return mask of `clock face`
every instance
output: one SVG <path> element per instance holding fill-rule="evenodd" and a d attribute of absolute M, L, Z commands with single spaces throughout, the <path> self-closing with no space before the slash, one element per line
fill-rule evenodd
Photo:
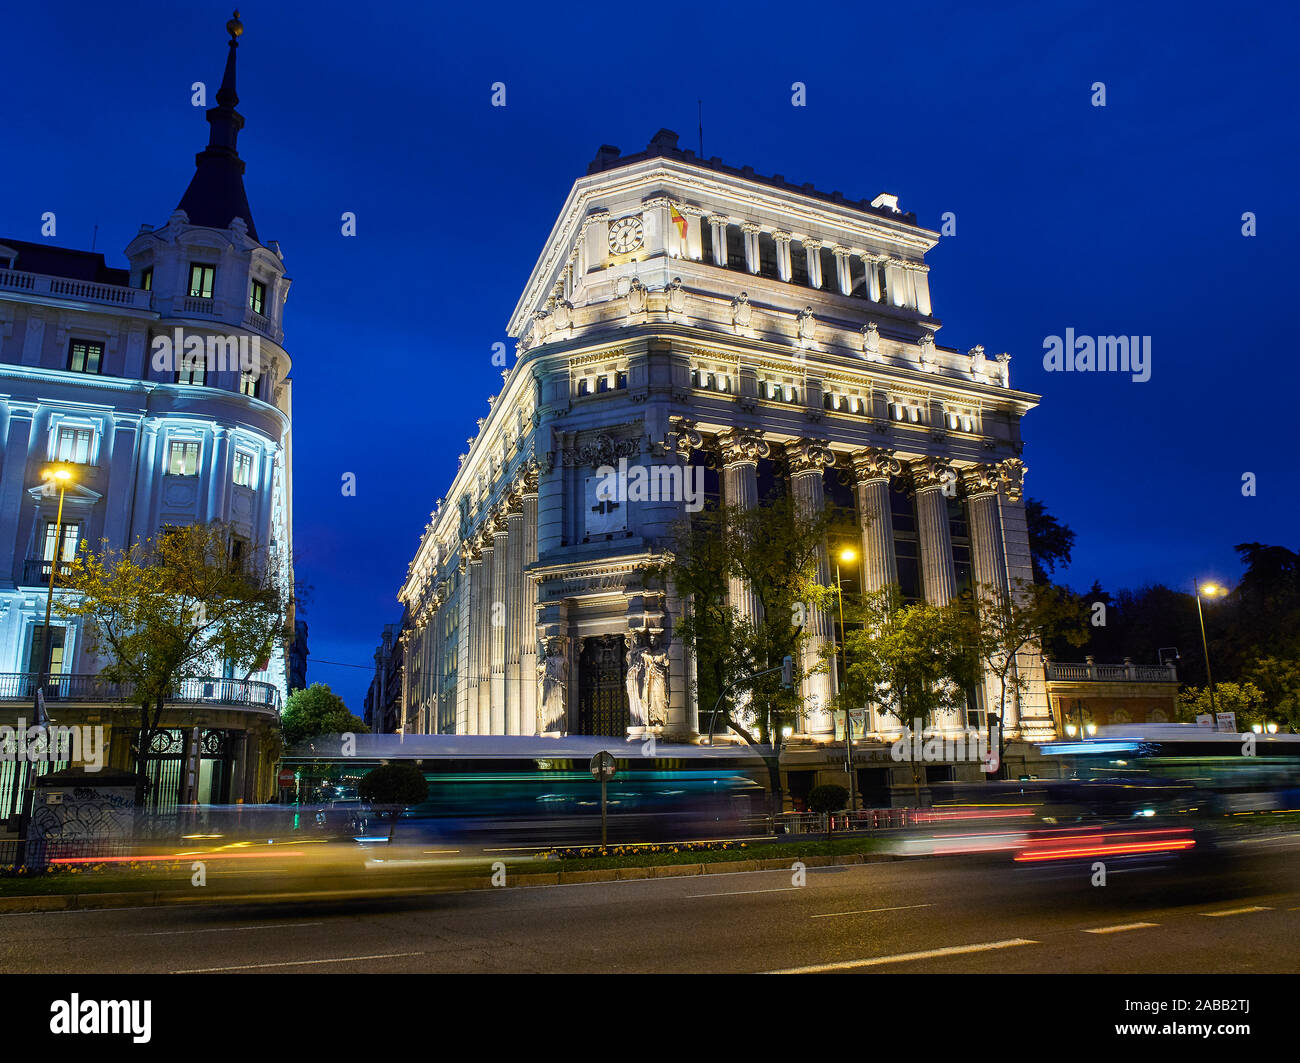
<path fill-rule="evenodd" d="M 641 247 L 644 237 L 644 230 L 642 221 L 638 217 L 628 216 L 615 221 L 609 227 L 608 242 L 611 252 L 615 254 L 626 254 L 636 250 Z"/>

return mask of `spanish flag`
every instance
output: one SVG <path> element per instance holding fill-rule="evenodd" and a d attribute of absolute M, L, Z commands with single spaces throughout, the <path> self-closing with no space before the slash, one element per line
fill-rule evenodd
<path fill-rule="evenodd" d="M 688 224 L 684 216 L 679 212 L 675 205 L 669 202 L 671 223 L 677 226 L 680 238 L 686 240 Z"/>

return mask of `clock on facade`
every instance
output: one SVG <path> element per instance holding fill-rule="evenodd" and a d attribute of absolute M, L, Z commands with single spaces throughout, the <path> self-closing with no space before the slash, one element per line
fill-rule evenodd
<path fill-rule="evenodd" d="M 642 246 L 644 235 L 644 227 L 640 218 L 633 216 L 627 216 L 610 224 L 608 236 L 608 243 L 611 252 L 615 254 L 626 254 L 636 250 Z"/>

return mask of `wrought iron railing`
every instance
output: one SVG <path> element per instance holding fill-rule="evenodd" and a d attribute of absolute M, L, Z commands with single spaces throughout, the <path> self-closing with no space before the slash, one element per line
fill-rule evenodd
<path fill-rule="evenodd" d="M 168 702 L 176 702 L 242 706 L 280 710 L 279 689 L 270 683 L 232 678 L 203 677 L 183 680 L 168 697 Z M 62 674 L 49 676 L 44 687 L 46 701 L 77 702 L 118 702 L 134 704 L 132 684 L 114 683 L 96 674 Z M 20 701 L 34 699 L 39 678 L 38 672 L 0 673 L 0 701 Z"/>
<path fill-rule="evenodd" d="M 56 563 L 52 560 L 38 559 L 29 559 L 24 562 L 23 577 L 23 586 L 48 586 L 52 567 Z M 58 570 L 55 576 L 55 585 L 58 586 L 62 579 L 69 573 L 71 565 L 70 561 L 60 561 L 58 565 Z"/>

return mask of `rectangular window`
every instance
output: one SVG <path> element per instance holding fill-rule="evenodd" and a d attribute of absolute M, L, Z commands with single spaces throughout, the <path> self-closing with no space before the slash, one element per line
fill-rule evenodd
<path fill-rule="evenodd" d="M 29 663 L 29 671 L 38 675 L 44 671 L 46 662 L 45 634 L 46 630 L 44 625 L 38 625 L 34 628 Z M 65 627 L 61 625 L 51 625 L 50 629 L 52 646 L 50 657 L 50 675 L 62 674 L 63 668 L 65 637 Z"/>
<path fill-rule="evenodd" d="M 237 485 L 247 487 L 251 485 L 253 473 L 253 456 L 243 451 L 236 451 L 234 459 L 233 482 Z"/>
<path fill-rule="evenodd" d="M 196 298 L 213 298 L 215 271 L 214 266 L 191 262 L 190 271 L 189 296 Z"/>
<path fill-rule="evenodd" d="M 200 354 L 196 356 L 188 353 L 182 353 L 179 367 L 176 373 L 176 383 L 189 385 L 204 386 L 206 377 L 206 365 L 204 357 Z"/>
<path fill-rule="evenodd" d="M 241 394 L 250 397 L 257 397 L 257 391 L 258 377 L 255 373 L 249 372 L 245 372 L 241 374 L 240 383 L 240 388 Z"/>
<path fill-rule="evenodd" d="M 91 447 L 93 440 L 92 429 L 68 427 L 59 427 L 57 436 L 55 460 L 68 463 L 86 464 L 90 462 Z"/>
<path fill-rule="evenodd" d="M 260 315 L 265 315 L 265 307 L 266 285 L 259 281 L 253 279 L 250 283 L 249 306 L 254 312 Z"/>
<path fill-rule="evenodd" d="M 140 286 L 143 290 L 152 291 L 152 283 L 154 270 L 152 266 L 145 268 L 142 272 Z"/>
<path fill-rule="evenodd" d="M 181 441 L 171 441 L 169 450 L 168 473 L 172 475 L 187 476 L 197 476 L 197 467 L 199 458 L 200 446 L 199 442 Z"/>
<path fill-rule="evenodd" d="M 42 560 L 51 561 L 55 559 L 56 543 L 61 541 L 57 559 L 62 562 L 71 561 L 75 556 L 80 536 L 80 524 L 76 522 L 64 522 L 60 528 L 53 520 L 46 524 L 42 556 Z"/>
<path fill-rule="evenodd" d="M 70 341 L 68 368 L 72 371 L 93 374 L 98 374 L 101 369 L 104 347 L 103 343 L 74 339 Z"/>

